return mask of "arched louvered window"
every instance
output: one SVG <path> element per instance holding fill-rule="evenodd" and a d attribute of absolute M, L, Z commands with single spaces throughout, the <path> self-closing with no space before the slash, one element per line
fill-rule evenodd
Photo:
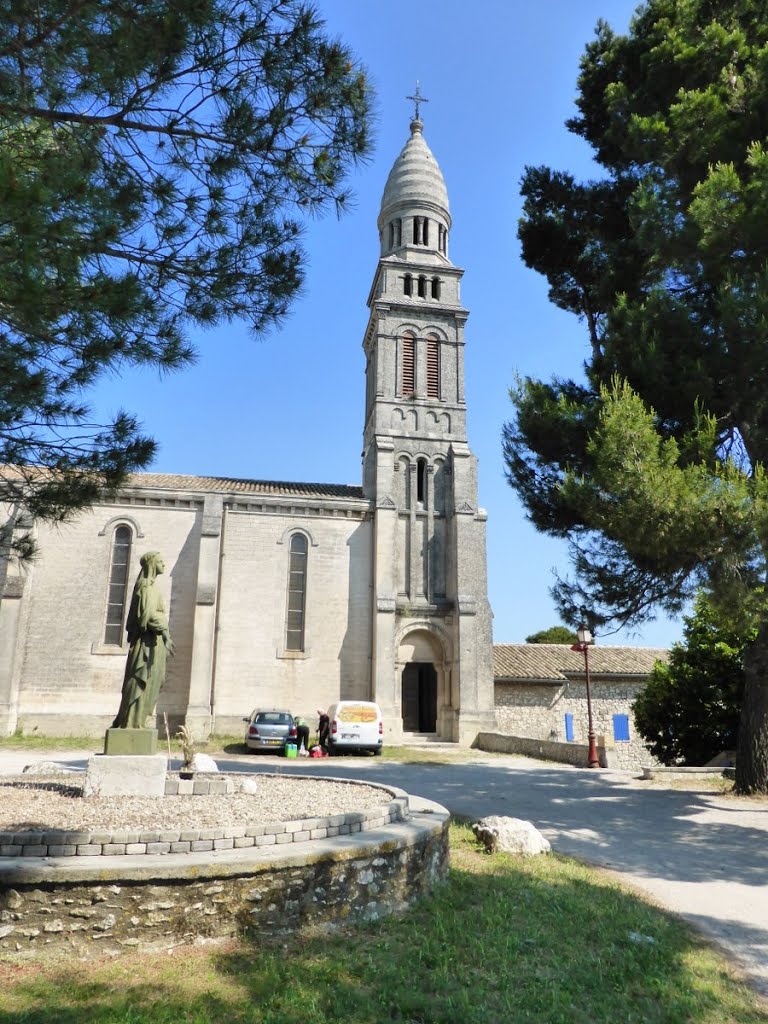
<path fill-rule="evenodd" d="M 132 532 L 129 526 L 121 525 L 116 527 L 113 534 L 111 551 L 104 639 L 105 644 L 118 646 L 122 645 L 126 608 L 127 593 L 132 541 Z"/>
<path fill-rule="evenodd" d="M 426 276 L 419 276 L 418 281 L 418 297 L 422 298 L 426 298 Z"/>
<path fill-rule="evenodd" d="M 427 340 L 427 396 L 431 398 L 440 398 L 440 371 L 439 360 L 440 346 L 439 339 L 434 336 L 429 336 Z"/>
<path fill-rule="evenodd" d="M 434 299 L 439 300 L 441 295 L 440 280 L 439 278 L 433 278 L 431 282 L 431 297 Z"/>
<path fill-rule="evenodd" d="M 415 340 L 413 336 L 409 335 L 405 335 L 402 340 L 402 371 L 401 394 L 405 396 L 411 396 L 415 391 Z"/>
<path fill-rule="evenodd" d="M 409 297 L 412 296 L 412 276 L 409 274 L 405 274 L 403 281 L 404 295 Z"/>
<path fill-rule="evenodd" d="M 288 588 L 287 601 L 286 638 L 286 651 L 304 651 L 306 587 L 308 542 L 305 535 L 296 532 L 291 538 L 289 552 Z"/>
<path fill-rule="evenodd" d="M 427 245 L 429 244 L 429 220 L 425 217 L 423 221 L 422 230 L 422 244 Z"/>

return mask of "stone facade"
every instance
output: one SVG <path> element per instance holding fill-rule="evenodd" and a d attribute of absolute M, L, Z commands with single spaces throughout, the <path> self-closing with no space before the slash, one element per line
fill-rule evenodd
<path fill-rule="evenodd" d="M 585 685 L 577 682 L 568 682 L 562 687 L 523 685 L 496 683 L 496 726 L 501 732 L 562 742 L 566 741 L 565 715 L 573 715 L 573 742 L 585 745 L 587 741 L 588 723 Z M 624 769 L 638 769 L 653 762 L 641 738 L 637 735 L 631 710 L 632 702 L 644 686 L 643 682 L 629 681 L 625 683 L 593 681 L 592 686 L 592 702 L 594 729 L 600 745 L 615 748 L 615 766 Z M 614 734 L 614 719 L 616 715 L 629 717 L 629 740 L 617 740 Z"/>
<path fill-rule="evenodd" d="M 503 734 L 558 743 L 586 744 L 588 731 L 586 687 L 583 655 L 561 645 L 532 645 L 498 645 L 495 649 L 495 691 L 496 729 Z M 638 770 L 654 762 L 635 726 L 631 705 L 646 684 L 647 676 L 656 660 L 666 658 L 667 651 L 641 648 L 595 648 L 588 654 L 593 667 L 591 673 L 591 699 L 594 729 L 598 745 L 605 748 L 610 765 L 621 769 Z"/>
<path fill-rule="evenodd" d="M 464 383 L 465 310 L 460 301 L 461 270 L 447 258 L 451 219 L 445 182 L 417 119 L 385 185 L 379 221 L 381 251 L 368 301 L 370 313 L 362 344 L 366 361 L 363 478 L 361 487 L 151 474 L 133 476 L 116 500 L 103 503 L 56 531 L 38 527 L 39 561 L 24 571 L 6 565 L 0 578 L 0 733 L 95 734 L 109 726 L 118 708 L 126 651 L 120 620 L 143 551 L 158 550 L 168 569 L 159 579 L 176 648 L 157 709 L 159 726 L 166 715 L 172 732 L 183 722 L 196 738 L 243 730 L 242 718 L 258 706 L 283 707 L 312 720 L 316 708 L 341 699 L 375 699 L 382 707 L 387 742 L 417 731 L 466 742 L 493 723 L 492 637 L 486 578 L 485 513 L 479 505 L 476 461 L 467 443 Z M 118 573 L 127 550 L 128 574 Z"/>

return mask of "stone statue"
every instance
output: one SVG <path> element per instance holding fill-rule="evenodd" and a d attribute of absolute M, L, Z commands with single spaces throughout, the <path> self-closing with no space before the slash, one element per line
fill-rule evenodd
<path fill-rule="evenodd" d="M 111 728 L 143 729 L 149 716 L 153 714 L 160 690 L 165 679 L 167 654 L 173 655 L 175 649 L 169 633 L 168 620 L 161 593 L 156 585 L 156 576 L 164 572 L 166 565 L 158 552 L 149 551 L 140 558 L 141 570 L 136 580 L 126 623 L 127 636 L 130 648 L 126 664 L 120 708 Z"/>

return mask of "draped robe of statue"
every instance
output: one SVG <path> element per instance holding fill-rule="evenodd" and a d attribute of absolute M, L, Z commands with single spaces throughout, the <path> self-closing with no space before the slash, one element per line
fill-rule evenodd
<path fill-rule="evenodd" d="M 174 652 L 170 638 L 168 620 L 162 596 L 156 584 L 156 576 L 164 571 L 164 563 L 157 552 L 149 552 L 141 558 L 141 569 L 135 584 L 126 624 L 127 637 L 130 648 L 126 664 L 120 708 L 111 728 L 144 728 L 147 720 L 154 711 L 161 688 L 165 679 L 167 654 Z"/>

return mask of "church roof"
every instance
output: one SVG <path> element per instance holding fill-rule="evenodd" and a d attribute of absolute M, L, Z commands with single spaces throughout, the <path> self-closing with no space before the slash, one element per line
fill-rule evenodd
<path fill-rule="evenodd" d="M 438 164 L 423 136 L 423 124 L 419 119 L 412 119 L 410 127 L 410 137 L 394 163 L 387 180 L 381 201 L 381 217 L 388 208 L 393 206 L 430 204 L 440 206 L 448 215 L 449 207 L 448 194 L 443 176 Z"/>
<path fill-rule="evenodd" d="M 584 676 L 584 657 L 582 653 L 572 651 L 568 645 L 550 644 L 496 644 L 493 649 L 494 657 L 494 678 L 499 681 L 520 682 L 562 682 L 573 677 Z M 657 660 L 667 661 L 669 650 L 662 648 L 607 646 L 596 645 L 589 648 L 589 659 L 590 673 L 600 676 L 643 677 L 647 676 Z"/>
<path fill-rule="evenodd" d="M 363 499 L 363 492 L 360 486 L 299 482 L 269 481 L 237 478 L 153 473 L 130 474 L 127 486 L 155 489 L 172 490 L 280 495 L 313 498 L 323 497 L 338 498 Z"/>

